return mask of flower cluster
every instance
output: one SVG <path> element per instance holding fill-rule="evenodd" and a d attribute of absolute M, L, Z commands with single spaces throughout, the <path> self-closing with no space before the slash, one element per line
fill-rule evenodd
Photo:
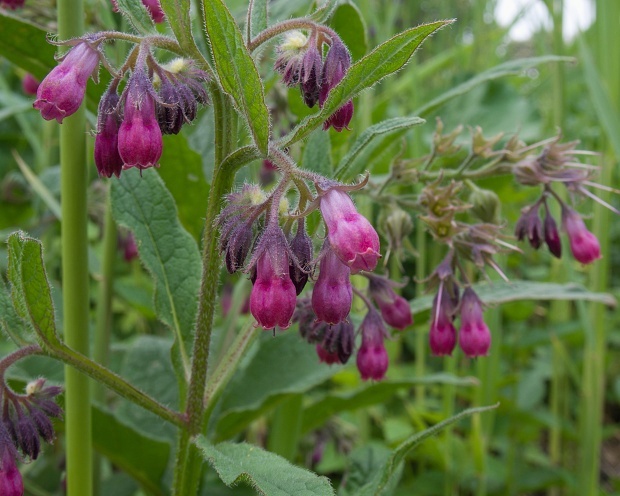
<path fill-rule="evenodd" d="M 2 403 L 2 420 L 0 424 L 0 493 L 4 496 L 21 496 L 23 492 L 23 483 L 21 475 L 16 465 L 16 461 L 22 456 L 32 460 L 36 459 L 40 453 L 41 439 L 49 443 L 54 440 L 55 435 L 51 419 L 61 417 L 63 413 L 61 408 L 55 403 L 54 399 L 61 391 L 61 387 L 51 386 L 45 387 L 45 379 L 39 379 L 28 384 L 25 395 L 19 395 L 15 393 L 3 383 L 0 399 Z"/>
<path fill-rule="evenodd" d="M 293 31 L 286 34 L 283 42 L 277 47 L 278 57 L 275 63 L 275 70 L 281 74 L 284 83 L 290 87 L 299 85 L 303 99 L 306 105 L 311 108 L 318 102 L 320 107 L 324 105 L 332 89 L 341 81 L 351 65 L 351 57 L 347 48 L 335 32 L 321 26 L 322 30 L 313 30 L 308 37 L 299 31 Z M 324 122 L 323 129 L 326 130 L 332 127 L 339 132 L 348 127 L 353 115 L 353 103 L 350 99 Z M 324 41 L 330 46 L 324 61 L 322 55 L 322 49 Z"/>
<path fill-rule="evenodd" d="M 128 58 L 120 74 L 110 68 L 103 55 L 101 46 L 105 38 L 95 35 L 66 42 L 73 47 L 39 85 L 34 106 L 46 120 L 56 119 L 60 123 L 78 110 L 84 98 L 89 77 L 95 77 L 100 63 L 104 64 L 115 76 L 99 103 L 94 151 L 96 168 L 101 176 L 120 176 L 122 170 L 133 167 L 141 170 L 158 165 L 163 149 L 162 134 L 178 134 L 183 125 L 195 119 L 198 105 L 208 103 L 208 97 L 204 84 L 208 79 L 207 74 L 196 68 L 192 61 L 178 58 L 164 67 L 153 58 L 148 44 L 141 44 Z M 122 76 L 130 72 L 127 83 L 119 96 L 118 91 Z"/>

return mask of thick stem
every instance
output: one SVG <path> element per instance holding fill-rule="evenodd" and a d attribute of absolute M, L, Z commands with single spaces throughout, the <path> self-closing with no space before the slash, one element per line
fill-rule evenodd
<path fill-rule="evenodd" d="M 87 255 L 87 211 L 86 198 L 87 184 L 85 127 L 85 114 L 83 105 L 75 114 L 65 119 L 60 130 L 60 144 L 62 219 L 61 229 L 64 336 L 68 346 L 85 355 L 89 356 L 89 289 Z M 65 366 L 65 397 L 67 486 L 67 496 L 92 496 L 91 392 L 89 378 L 71 366 Z M 82 0 L 58 0 L 58 35 L 63 40 L 82 35 L 84 27 L 83 19 L 84 13 Z"/>
<path fill-rule="evenodd" d="M 173 494 L 180 496 L 196 493 L 200 477 L 200 458 L 196 447 L 188 442 L 190 438 L 200 433 L 205 422 L 205 406 L 203 401 L 205 390 L 213 319 L 219 279 L 220 257 L 217 249 L 218 233 L 214 223 L 221 209 L 221 199 L 232 187 L 235 171 L 221 168 L 221 165 L 236 143 L 236 116 L 228 98 L 213 84 L 212 91 L 215 127 L 215 165 L 211 187 L 203 237 L 203 270 L 193 350 L 191 374 L 188 390 L 186 415 L 189 423 L 186 431 L 181 432 L 178 446 L 173 487 Z"/>

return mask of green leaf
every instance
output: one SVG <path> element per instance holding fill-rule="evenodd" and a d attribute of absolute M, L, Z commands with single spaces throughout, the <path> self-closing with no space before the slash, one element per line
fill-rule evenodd
<path fill-rule="evenodd" d="M 305 145 L 303 153 L 302 164 L 304 168 L 318 173 L 329 178 L 333 176 L 333 168 L 331 156 L 331 143 L 329 133 L 325 133 L 322 129 L 318 129 L 311 134 Z"/>
<path fill-rule="evenodd" d="M 338 4 L 338 0 L 324 0 L 321 6 L 318 6 L 314 12 L 308 16 L 310 19 L 318 23 L 325 23 L 331 16 L 336 8 Z M 317 0 L 317 6 L 321 1 L 322 0 Z"/>
<path fill-rule="evenodd" d="M 425 120 L 415 116 L 410 117 L 400 117 L 386 120 L 373 125 L 366 129 L 358 138 L 340 162 L 336 171 L 335 176 L 341 180 L 346 176 L 351 177 L 363 172 L 367 162 L 365 158 L 375 147 L 379 138 L 390 135 L 399 131 L 406 130 L 414 126 L 425 123 Z"/>
<path fill-rule="evenodd" d="M 397 474 L 401 463 L 406 455 L 423 441 L 439 432 L 439 431 L 463 418 L 474 414 L 484 412 L 496 408 L 497 405 L 485 407 L 471 408 L 466 410 L 427 429 L 412 436 L 398 446 L 391 454 L 373 480 L 356 493 L 359 496 L 376 496 L 390 494 L 386 490 L 394 483 L 393 480 Z"/>
<path fill-rule="evenodd" d="M 565 284 L 521 281 L 517 280 L 508 282 L 480 283 L 472 286 L 484 304 L 497 304 L 521 300 L 533 300 L 537 301 L 554 300 L 594 301 L 613 307 L 617 304 L 616 299 L 609 293 L 594 293 L 580 285 L 572 283 Z M 417 313 L 431 308 L 434 295 L 428 295 L 412 300 L 411 307 L 413 312 Z"/>
<path fill-rule="evenodd" d="M 267 28 L 268 20 L 268 0 L 250 0 L 248 8 L 248 12 L 246 30 L 246 39 L 248 42 L 261 32 Z"/>
<path fill-rule="evenodd" d="M 453 21 L 439 21 L 406 30 L 380 45 L 369 54 L 356 63 L 352 65 L 342 81 L 330 91 L 328 98 L 320 111 L 306 118 L 278 143 L 280 147 L 286 147 L 304 138 L 320 125 L 339 108 L 362 91 L 372 86 L 387 76 L 394 73 L 403 67 L 409 60 L 415 51 L 428 36 Z"/>
<path fill-rule="evenodd" d="M 191 9 L 191 0 L 160 0 L 160 4 L 166 16 L 168 23 L 172 30 L 180 46 L 187 52 L 199 60 L 206 62 L 202 54 L 199 50 L 194 39 L 192 32 L 192 24 L 190 15 Z"/>
<path fill-rule="evenodd" d="M 186 230 L 192 234 L 195 240 L 199 242 L 204 224 L 204 217 L 207 207 L 209 188 L 204 175 L 201 156 L 189 147 L 187 140 L 182 134 L 174 136 L 164 136 L 164 144 L 163 151 L 158 172 L 174 199 L 178 210 L 179 219 Z"/>
<path fill-rule="evenodd" d="M 31 73 L 39 80 L 43 79 L 56 64 L 54 57 L 57 49 L 47 42 L 47 33 L 38 27 L 14 16 L 0 9 L 0 54 L 13 63 Z"/>
<path fill-rule="evenodd" d="M 144 35 L 157 34 L 154 22 L 143 2 L 132 0 L 117 0 L 118 8 L 121 13 L 126 17 L 138 33 Z"/>
<path fill-rule="evenodd" d="M 457 386 L 473 386 L 479 383 L 474 377 L 461 378 L 445 373 L 441 373 L 418 378 L 411 378 L 394 381 L 384 381 L 376 383 L 351 391 L 328 393 L 308 406 L 304 409 L 301 432 L 306 433 L 321 426 L 330 417 L 344 411 L 350 411 L 385 402 L 394 396 L 399 390 L 420 384 L 447 384 Z"/>
<path fill-rule="evenodd" d="M 42 246 L 39 241 L 28 237 L 22 232 L 15 232 L 8 238 L 9 254 L 9 276 L 12 286 L 13 300 L 19 315 L 23 318 L 27 316 L 40 339 L 49 344 L 56 345 L 60 343 L 56 330 L 54 309 L 50 288 L 42 258 Z"/>
<path fill-rule="evenodd" d="M 354 61 L 361 59 L 367 53 L 368 47 L 368 42 L 366 32 L 366 24 L 359 9 L 355 4 L 349 3 L 344 3 L 337 6 L 329 25 L 338 33 L 342 40 L 348 48 Z"/>
<path fill-rule="evenodd" d="M 274 339 L 266 332 L 259 340 L 254 354 L 248 356 L 246 364 L 238 370 L 226 388 L 217 407 L 219 414 L 217 421 L 217 439 L 228 439 L 240 431 L 253 420 L 285 398 L 291 395 L 302 393 L 323 382 L 337 372 L 341 368 L 336 366 L 329 367 L 319 363 L 314 348 L 306 343 L 294 332 L 287 331 Z"/>
<path fill-rule="evenodd" d="M 139 432 L 118 419 L 113 415 L 95 405 L 92 409 L 92 422 L 96 427 L 93 431 L 93 445 L 96 450 L 106 456 L 114 465 L 133 477 L 151 494 L 158 495 L 165 494 L 160 485 L 168 464 L 170 449 L 170 444 L 153 438 L 148 435 Z"/>
<path fill-rule="evenodd" d="M 174 200 L 159 176 L 153 171 L 149 171 L 141 177 L 139 170 L 130 170 L 123 173 L 120 179 L 112 183 L 111 198 L 113 215 L 118 223 L 132 230 L 137 242 L 141 260 L 152 275 L 155 283 L 155 308 L 160 319 L 172 329 L 176 341 L 182 346 L 178 347 L 185 372 L 189 370 L 189 360 L 193 327 L 196 312 L 201 270 L 201 259 L 196 242 L 179 222 Z"/>
<path fill-rule="evenodd" d="M 256 145 L 263 154 L 267 153 L 269 134 L 269 114 L 265 101 L 263 85 L 254 62 L 245 45 L 240 31 L 234 19 L 222 0 L 203 0 L 203 7 L 205 18 L 205 24 L 213 56 L 216 71 L 224 91 L 232 97 L 238 109 L 242 113 L 248 124 Z"/>
<path fill-rule="evenodd" d="M 141 336 L 132 345 L 124 357 L 120 372 L 120 375 L 138 389 L 165 405 L 179 405 L 179 390 L 172 365 L 170 361 L 170 349 L 173 342 L 169 339 L 151 336 Z M 123 400 L 115 412 L 116 417 L 121 421 L 146 436 L 166 442 L 172 442 L 175 438 L 177 430 L 171 425 L 163 422 L 161 418 L 127 400 Z"/>
<path fill-rule="evenodd" d="M 203 436 L 199 436 L 194 443 L 201 450 L 203 457 L 215 470 L 224 483 L 230 487 L 241 481 L 251 485 L 259 494 L 267 496 L 326 496 L 335 494 L 328 478 L 317 475 L 307 470 L 293 465 L 283 458 L 275 454 L 265 451 L 259 447 L 244 443 L 238 444 L 227 442 L 211 446 Z"/>
<path fill-rule="evenodd" d="M 562 56 L 548 55 L 538 57 L 526 58 L 509 61 L 492 68 L 479 74 L 465 82 L 451 89 L 417 109 L 414 114 L 422 116 L 431 113 L 450 100 L 466 93 L 475 87 L 485 82 L 509 76 L 524 74 L 527 70 L 542 64 L 553 62 L 574 62 L 575 58 Z"/>
<path fill-rule="evenodd" d="M 2 277 L 0 277 L 0 329 L 19 346 L 24 346 L 31 343 L 32 340 L 30 339 L 31 331 L 28 327 L 27 323 L 19 316 L 14 306 L 8 289 Z"/>

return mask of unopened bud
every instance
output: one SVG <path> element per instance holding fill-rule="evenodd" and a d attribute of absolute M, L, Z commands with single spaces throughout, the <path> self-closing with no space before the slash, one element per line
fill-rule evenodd
<path fill-rule="evenodd" d="M 488 223 L 498 224 L 500 215 L 501 203 L 497 194 L 490 190 L 477 188 L 472 191 L 469 197 L 469 202 L 472 206 L 470 212 L 483 222 Z"/>

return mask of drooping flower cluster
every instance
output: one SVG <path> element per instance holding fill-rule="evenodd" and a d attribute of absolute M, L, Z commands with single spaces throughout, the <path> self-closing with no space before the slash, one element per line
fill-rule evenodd
<path fill-rule="evenodd" d="M 207 74 L 196 68 L 191 60 L 177 59 L 163 67 L 153 57 L 148 44 L 140 45 L 128 58 L 120 74 L 110 68 L 102 53 L 101 45 L 106 38 L 94 35 L 65 43 L 73 47 L 64 57 L 61 62 L 39 85 L 34 106 L 46 120 L 56 119 L 60 123 L 78 110 L 84 98 L 89 76 L 95 78 L 100 61 L 115 76 L 101 99 L 99 104 L 94 152 L 97 169 L 101 176 L 120 176 L 122 170 L 135 167 L 141 170 L 158 165 L 163 149 L 162 134 L 178 134 L 183 125 L 195 119 L 198 105 L 208 103 L 208 97 L 204 84 L 208 79 Z M 126 74 L 130 74 L 122 93 L 117 94 L 121 79 Z"/>
<path fill-rule="evenodd" d="M 63 413 L 61 408 L 55 403 L 54 399 L 61 391 L 61 387 L 51 386 L 45 387 L 45 379 L 39 379 L 28 384 L 25 395 L 19 395 L 15 393 L 3 383 L 0 393 L 0 400 L 2 404 L 2 420 L 0 424 L 0 493 L 4 496 L 21 496 L 23 492 L 23 483 L 21 475 L 16 465 L 16 461 L 22 457 L 33 460 L 37 458 L 40 452 L 41 444 L 41 439 L 49 443 L 56 439 L 51 419 L 61 417 Z"/>
<path fill-rule="evenodd" d="M 299 85 L 303 99 L 306 105 L 311 108 L 318 102 L 320 107 L 324 105 L 332 89 L 343 79 L 351 64 L 351 57 L 347 48 L 335 32 L 322 27 L 323 31 L 313 30 L 308 37 L 299 31 L 293 31 L 286 34 L 283 42 L 277 47 L 278 57 L 275 64 L 275 70 L 281 74 L 284 83 L 290 87 Z M 339 108 L 324 122 L 323 129 L 326 130 L 332 127 L 339 132 L 348 127 L 353 115 L 353 101 L 349 100 Z M 330 46 L 324 61 L 322 55 L 322 49 L 324 41 Z"/>

